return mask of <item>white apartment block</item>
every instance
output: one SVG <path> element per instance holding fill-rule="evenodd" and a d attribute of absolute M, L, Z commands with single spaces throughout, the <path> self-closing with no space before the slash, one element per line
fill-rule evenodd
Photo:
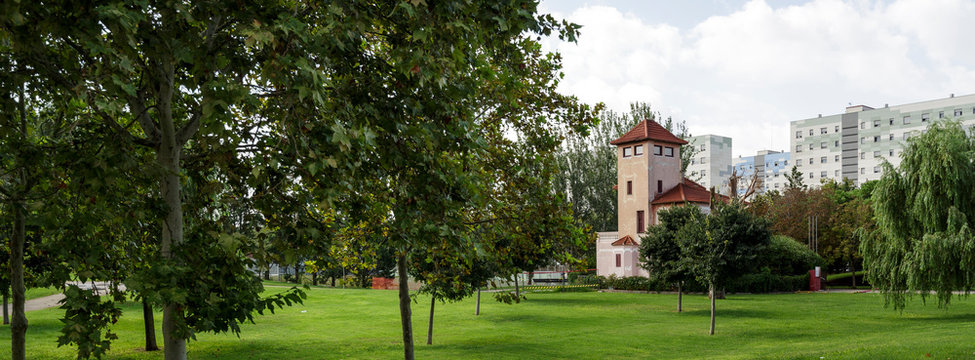
<path fill-rule="evenodd" d="M 702 135 L 688 138 L 689 145 L 685 145 L 685 149 L 691 147 L 697 152 L 689 163 L 686 170 L 686 176 L 709 189 L 713 187 L 718 193 L 727 194 L 727 188 L 728 180 L 731 174 L 732 162 L 732 138 L 715 135 Z"/>
<path fill-rule="evenodd" d="M 926 131 L 929 125 L 941 119 L 959 119 L 968 130 L 975 125 L 975 94 L 906 104 L 877 108 L 861 105 L 847 107 L 845 113 L 794 121 L 790 125 L 790 146 L 793 162 L 803 174 L 807 185 L 818 186 L 823 180 L 830 179 L 841 181 L 845 178 L 853 180 L 858 185 L 867 181 L 880 179 L 883 171 L 881 164 L 884 158 L 896 167 L 900 162 L 900 156 L 908 138 Z"/>

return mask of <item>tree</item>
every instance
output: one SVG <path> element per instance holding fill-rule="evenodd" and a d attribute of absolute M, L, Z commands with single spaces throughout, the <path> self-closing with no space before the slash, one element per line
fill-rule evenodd
<path fill-rule="evenodd" d="M 651 226 L 641 240 L 640 247 L 641 266 L 648 270 L 651 279 L 677 285 L 678 297 L 678 312 L 682 312 L 682 288 L 683 284 L 694 279 L 692 271 L 692 264 L 688 263 L 689 259 L 681 253 L 680 238 L 681 228 L 699 214 L 700 210 L 695 206 L 677 206 L 672 208 L 661 210 L 658 214 L 660 221 L 659 225 Z"/>
<path fill-rule="evenodd" d="M 215 258 L 188 253 L 187 235 L 202 235 L 194 240 L 206 243 L 199 250 L 220 252 L 207 233 L 190 234 L 185 231 L 188 221 L 183 217 L 184 171 L 182 163 L 190 149 L 199 150 L 239 145 L 255 126 L 249 116 L 259 105 L 269 78 L 286 72 L 308 74 L 308 69 L 294 70 L 294 62 L 311 55 L 287 52 L 300 46 L 263 46 L 273 39 L 290 42 L 305 40 L 307 19 L 295 19 L 307 13 L 296 9 L 293 3 L 265 3 L 260 7 L 230 5 L 221 1 L 126 4 L 121 1 L 96 5 L 76 3 L 50 4 L 19 3 L 6 6 L 0 24 L 10 43 L 15 61 L 28 67 L 31 75 L 48 82 L 73 104 L 82 104 L 87 112 L 105 125 L 120 146 L 139 145 L 152 151 L 155 160 L 142 166 L 156 176 L 159 192 L 166 211 L 161 225 L 160 250 L 163 261 L 182 270 L 207 264 L 189 264 L 191 260 L 210 261 Z M 163 292 L 163 330 L 166 359 L 186 359 L 185 341 L 192 333 L 185 318 L 194 310 L 189 306 L 205 304 L 186 297 L 193 291 L 211 288 L 195 286 L 190 279 L 189 287 Z M 241 296 L 258 297 L 259 283 L 255 286 L 231 286 L 226 291 L 248 291 Z M 291 88 L 275 88 L 279 97 L 298 98 L 298 91 Z M 305 86 L 302 95 L 322 96 L 321 86 Z M 266 301 L 244 301 L 230 306 L 268 306 Z M 226 281 L 249 281 L 237 274 L 221 273 Z M 227 267 L 215 270 L 241 271 L 240 262 Z M 237 329 L 218 320 L 216 330 Z M 239 321 L 241 312 L 218 312 Z M 181 274 L 163 274 L 159 281 L 174 275 L 189 276 L 187 271 Z M 249 316 L 252 309 L 236 308 Z M 218 256 L 237 256 L 233 250 Z"/>
<path fill-rule="evenodd" d="M 713 202 L 710 214 L 706 215 L 698 211 L 692 212 L 678 232 L 681 250 L 686 262 L 692 264 L 690 268 L 699 282 L 708 286 L 711 299 L 711 314 L 709 334 L 714 335 L 716 291 L 724 287 L 728 280 L 754 271 L 757 264 L 756 259 L 768 245 L 771 234 L 766 220 L 747 212 L 742 204 L 735 202 L 728 204 Z"/>
<path fill-rule="evenodd" d="M 804 190 L 808 188 L 804 183 L 803 177 L 803 173 L 798 170 L 798 166 L 794 165 L 791 169 L 789 173 L 785 174 L 788 183 L 786 186 L 787 191 L 794 190 Z"/>
<path fill-rule="evenodd" d="M 970 220 L 975 214 L 975 162 L 975 142 L 957 121 L 941 121 L 931 125 L 925 134 L 909 139 L 900 164 L 896 169 L 886 162 L 884 174 L 873 191 L 873 208 L 877 223 L 877 230 L 863 235 L 861 248 L 870 283 L 884 294 L 885 304 L 892 304 L 895 309 L 904 309 L 907 299 L 917 292 L 924 298 L 935 292 L 939 306 L 948 306 L 954 291 L 962 290 L 968 293 L 975 285 L 975 240 L 972 233 Z"/>

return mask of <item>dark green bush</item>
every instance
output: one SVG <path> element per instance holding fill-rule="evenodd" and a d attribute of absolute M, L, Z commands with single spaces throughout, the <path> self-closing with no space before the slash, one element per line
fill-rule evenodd
<path fill-rule="evenodd" d="M 809 280 L 809 274 L 797 275 L 780 275 L 774 274 L 766 267 L 764 272 L 756 274 L 748 274 L 740 277 L 729 282 L 726 291 L 736 293 L 758 293 L 781 292 L 793 292 L 797 291 L 808 290 Z"/>
<path fill-rule="evenodd" d="M 824 266 L 825 262 L 821 257 L 801 243 L 789 237 L 781 235 L 776 235 L 771 237 L 769 245 L 758 259 L 760 266 L 768 268 L 772 274 L 785 275 L 797 275 L 806 273 L 817 266 Z"/>

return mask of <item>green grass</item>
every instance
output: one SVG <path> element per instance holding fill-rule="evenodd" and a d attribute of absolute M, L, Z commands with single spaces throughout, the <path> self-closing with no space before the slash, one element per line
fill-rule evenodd
<path fill-rule="evenodd" d="M 915 301 L 902 313 L 883 308 L 881 297 L 875 294 L 825 294 L 731 295 L 717 303 L 717 334 L 708 337 L 708 301 L 703 295 L 685 295 L 685 312 L 676 313 L 676 295 L 573 292 L 529 294 L 526 302 L 510 306 L 494 302 L 489 293 L 483 297 L 482 316 L 473 316 L 473 299 L 437 306 L 434 346 L 425 345 L 429 298 L 420 297 L 414 308 L 414 327 L 418 359 L 702 359 L 766 359 L 821 358 L 903 359 L 934 358 L 971 359 L 975 350 L 972 334 L 975 329 L 975 299 L 956 299 L 948 310 Z M 379 359 L 401 357 L 401 339 L 396 291 L 312 288 L 305 304 L 281 310 L 276 315 L 258 316 L 256 324 L 244 326 L 240 338 L 229 334 L 202 334 L 188 346 L 191 359 Z M 56 347 L 58 309 L 29 312 L 28 357 L 34 359 L 72 358 L 74 347 Z M 115 330 L 119 336 L 107 359 L 162 359 L 161 353 L 143 353 L 141 307 L 129 303 Z M 0 358 L 9 358 L 9 327 L 0 327 Z M 270 293 L 284 289 L 269 288 Z"/>
<path fill-rule="evenodd" d="M 843 279 L 848 279 L 852 276 L 853 272 L 844 272 L 846 273 L 831 274 L 826 276 L 826 281 L 835 281 Z M 860 271 L 856 271 L 856 274 L 858 278 L 863 276 L 867 273 L 866 272 L 862 270 Z"/>
<path fill-rule="evenodd" d="M 58 289 L 51 287 L 47 288 L 31 288 L 26 290 L 25 294 L 25 298 L 28 300 L 47 296 L 59 293 L 60 292 Z"/>

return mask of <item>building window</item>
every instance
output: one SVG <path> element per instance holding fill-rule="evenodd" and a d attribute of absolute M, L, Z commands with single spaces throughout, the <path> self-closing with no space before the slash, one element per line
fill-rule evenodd
<path fill-rule="evenodd" d="M 874 120 L 873 123 L 873 127 L 879 127 L 881 123 L 882 122 L 878 119 L 879 120 Z"/>
<path fill-rule="evenodd" d="M 825 171 L 821 171 L 820 177 L 823 178 L 827 177 L 827 172 Z"/>
<path fill-rule="evenodd" d="M 813 129 L 809 129 L 809 135 L 812 136 L 814 132 L 814 131 Z"/>
<path fill-rule="evenodd" d="M 926 121 L 930 120 L 930 114 L 928 113 L 922 113 L 921 117 L 921 121 L 924 122 L 928 122 Z"/>
<path fill-rule="evenodd" d="M 839 162 L 840 160 L 840 155 L 835 155 L 834 158 L 834 162 Z"/>
<path fill-rule="evenodd" d="M 903 124 L 910 124 L 911 122 L 910 116 L 908 115 L 903 117 Z"/>
<path fill-rule="evenodd" d="M 865 144 L 866 143 L 866 139 L 865 137 L 861 137 L 861 144 Z"/>
<path fill-rule="evenodd" d="M 865 129 L 865 124 L 866 124 L 865 122 L 861 122 L 860 125 L 860 129 Z"/>
<path fill-rule="evenodd" d="M 840 131 L 840 125 L 839 127 L 838 125 L 834 127 L 834 131 L 835 133 L 839 133 Z"/>
<path fill-rule="evenodd" d="M 827 133 L 827 129 L 828 128 L 824 127 L 820 129 L 822 135 L 823 134 L 827 134 L 828 132 Z"/>
<path fill-rule="evenodd" d="M 674 157 L 674 148 L 672 147 L 666 147 L 664 153 L 665 156 L 670 157 Z"/>
<path fill-rule="evenodd" d="M 809 172 L 808 174 L 810 179 L 813 179 L 814 178 L 814 174 L 813 172 Z"/>
<path fill-rule="evenodd" d="M 893 157 L 895 152 L 893 149 L 890 149 L 889 152 L 889 156 Z"/>
<path fill-rule="evenodd" d="M 645 229 L 644 224 L 645 226 L 644 217 L 644 211 L 640 210 L 641 211 L 637 211 L 637 232 L 639 233 L 643 233 Z"/>
<path fill-rule="evenodd" d="M 702 170 L 701 172 L 701 176 L 704 177 L 706 176 L 706 170 Z"/>
<path fill-rule="evenodd" d="M 879 142 L 880 136 L 874 136 L 873 142 Z"/>
<path fill-rule="evenodd" d="M 788 166 L 788 160 L 784 160 L 783 162 L 784 166 Z"/>
<path fill-rule="evenodd" d="M 704 151 L 706 150 L 705 145 L 702 144 L 700 147 L 700 151 Z"/>
<path fill-rule="evenodd" d="M 706 162 L 706 157 L 702 157 L 701 159 L 700 157 L 700 162 L 701 164 L 705 164 Z"/>
<path fill-rule="evenodd" d="M 824 156 L 820 158 L 820 163 L 827 163 L 827 158 L 828 157 Z"/>
<path fill-rule="evenodd" d="M 875 166 L 874 169 L 874 173 L 880 173 L 881 169 L 881 167 L 879 166 Z"/>
<path fill-rule="evenodd" d="M 834 177 L 835 177 L 839 178 L 840 174 L 840 170 L 835 170 L 834 173 Z"/>
<path fill-rule="evenodd" d="M 693 159 L 692 157 L 690 165 L 695 165 L 696 163 L 696 159 Z"/>
<path fill-rule="evenodd" d="M 800 161 L 796 163 L 796 167 L 802 167 L 802 163 L 803 165 L 802 161 Z"/>
<path fill-rule="evenodd" d="M 808 147 L 810 149 L 808 150 L 813 150 L 814 146 L 811 142 Z"/>
<path fill-rule="evenodd" d="M 880 151 L 874 151 L 874 155 L 873 153 L 874 158 L 880 157 L 881 155 L 880 156 Z"/>
<path fill-rule="evenodd" d="M 819 148 L 823 149 L 826 149 L 827 147 L 827 142 L 821 142 L 821 147 Z"/>
<path fill-rule="evenodd" d="M 838 147 L 840 146 L 840 142 L 841 141 L 837 140 L 835 141 L 834 142 L 834 147 Z"/>
<path fill-rule="evenodd" d="M 889 125 L 892 125 L 890 126 L 894 125 L 894 118 L 889 118 Z"/>
<path fill-rule="evenodd" d="M 664 192 L 662 191 L 663 189 L 662 184 L 662 180 L 658 180 L 657 183 L 657 192 L 658 194 Z"/>
<path fill-rule="evenodd" d="M 654 145 L 654 155 L 658 156 L 662 155 L 662 146 L 658 145 Z"/>
<path fill-rule="evenodd" d="M 811 166 L 814 162 L 814 159 L 813 158 L 809 158 L 808 162 Z"/>
<path fill-rule="evenodd" d="M 632 148 L 630 147 L 624 147 L 623 150 L 623 156 L 624 158 L 633 156 L 632 155 Z"/>
<path fill-rule="evenodd" d="M 800 145 L 796 145 L 796 149 L 794 150 L 798 153 L 801 153 L 802 151 L 802 146 Z"/>
<path fill-rule="evenodd" d="M 889 140 L 892 141 L 894 140 L 894 134 L 889 134 Z"/>
<path fill-rule="evenodd" d="M 801 139 L 802 137 L 802 132 L 800 131 L 796 131 L 795 138 L 797 139 Z"/>
<path fill-rule="evenodd" d="M 627 181 L 627 195 L 632 195 L 632 181 Z"/>
<path fill-rule="evenodd" d="M 939 119 L 945 118 L 944 117 L 944 111 L 939 111 L 939 116 L 938 114 Z"/>
<path fill-rule="evenodd" d="M 621 267 L 622 262 L 621 259 L 621 254 L 616 254 L 615 257 L 616 263 L 616 267 Z"/>
<path fill-rule="evenodd" d="M 634 148 L 634 155 L 643 155 L 643 145 L 636 145 Z"/>
<path fill-rule="evenodd" d="M 860 174 L 865 174 L 865 168 L 860 168 Z"/>
<path fill-rule="evenodd" d="M 955 117 L 962 116 L 963 114 L 963 110 L 959 108 L 954 110 L 954 115 Z"/>
<path fill-rule="evenodd" d="M 865 152 L 861 152 L 860 155 L 860 159 L 865 159 Z"/>

